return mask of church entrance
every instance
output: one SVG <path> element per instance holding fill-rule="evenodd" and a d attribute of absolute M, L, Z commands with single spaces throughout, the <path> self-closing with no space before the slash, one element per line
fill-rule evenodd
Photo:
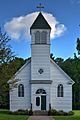
<path fill-rule="evenodd" d="M 45 90 L 41 89 L 38 89 L 36 92 L 37 95 L 36 100 L 36 105 L 38 109 L 39 107 L 39 110 L 46 110 L 46 94 Z"/>
<path fill-rule="evenodd" d="M 41 110 L 46 110 L 46 96 L 41 96 Z"/>

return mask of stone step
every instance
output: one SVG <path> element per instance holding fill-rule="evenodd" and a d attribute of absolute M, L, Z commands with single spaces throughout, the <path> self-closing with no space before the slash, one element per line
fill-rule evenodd
<path fill-rule="evenodd" d="M 42 115 L 40 116 L 44 116 L 48 115 L 48 111 L 43 110 L 39 111 L 41 110 L 35 110 L 37 111 L 33 111 L 33 115 L 39 116 Z"/>

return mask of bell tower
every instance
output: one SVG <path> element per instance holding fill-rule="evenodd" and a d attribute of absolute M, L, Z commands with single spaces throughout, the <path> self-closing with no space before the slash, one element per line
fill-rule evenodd
<path fill-rule="evenodd" d="M 41 12 L 40 12 L 36 19 L 32 25 L 30 29 L 31 39 L 32 40 L 31 43 L 31 80 L 50 80 L 50 34 L 51 28 L 48 23 L 44 17 Z"/>

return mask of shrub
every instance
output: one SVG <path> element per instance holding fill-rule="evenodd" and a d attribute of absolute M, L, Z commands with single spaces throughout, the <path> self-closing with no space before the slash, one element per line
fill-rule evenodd
<path fill-rule="evenodd" d="M 63 111 L 63 110 L 58 111 L 54 109 L 52 109 L 48 111 L 48 115 L 56 115 L 54 116 L 58 115 L 61 116 L 73 115 L 75 113 L 72 111 L 68 112 L 68 113 Z"/>
<path fill-rule="evenodd" d="M 48 115 L 51 115 L 51 110 L 49 110 L 48 113 Z"/>
<path fill-rule="evenodd" d="M 31 108 L 29 111 L 29 115 L 33 115 L 33 112 Z"/>
<path fill-rule="evenodd" d="M 68 114 L 69 115 L 74 115 L 74 112 L 73 111 L 69 111 Z"/>
<path fill-rule="evenodd" d="M 27 115 L 31 114 L 32 116 L 32 111 L 28 110 L 23 110 L 19 109 L 19 110 L 14 112 L 10 111 L 8 112 L 9 114 L 18 115 Z"/>
<path fill-rule="evenodd" d="M 58 115 L 63 115 L 64 116 L 68 115 L 68 113 L 63 111 L 64 110 L 60 110 L 59 112 L 58 110 Z"/>
<path fill-rule="evenodd" d="M 48 111 L 48 115 L 57 115 L 58 113 L 55 109 L 51 109 Z"/>

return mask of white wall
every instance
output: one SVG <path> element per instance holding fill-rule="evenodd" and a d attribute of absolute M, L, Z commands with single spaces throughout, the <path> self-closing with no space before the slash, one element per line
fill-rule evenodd
<path fill-rule="evenodd" d="M 32 30 L 31 33 L 32 38 L 31 53 L 31 57 L 32 55 L 31 62 L 31 80 L 50 80 L 50 30 L 40 29 L 38 30 Z M 39 32 L 46 31 L 47 33 L 47 44 L 35 44 L 35 35 L 36 31 L 41 31 Z M 44 71 L 43 74 L 39 74 L 38 71 L 41 67 Z"/>
<path fill-rule="evenodd" d="M 67 112 L 72 110 L 72 85 L 67 83 L 70 81 L 57 67 L 51 62 L 51 80 L 53 81 L 51 87 L 51 106 L 53 109 L 62 110 Z M 59 84 L 62 84 L 64 89 L 64 96 L 62 97 L 57 97 L 57 88 Z"/>
<path fill-rule="evenodd" d="M 30 86 L 29 81 L 31 78 L 30 72 L 31 74 L 30 70 L 31 72 L 31 63 L 29 63 L 18 73 L 17 74 L 15 78 L 16 79 L 21 79 L 18 83 L 18 85 L 21 84 L 25 85 L 24 86 L 24 97 L 18 97 L 18 88 L 14 88 L 13 91 L 10 92 L 10 109 L 11 111 L 15 111 L 19 109 L 30 109 L 30 103 L 31 99 L 30 96 L 31 98 L 30 93 L 30 88 L 31 90 Z"/>
<path fill-rule="evenodd" d="M 46 101 L 47 111 L 49 108 L 49 103 L 51 103 L 51 107 L 54 109 L 61 110 L 63 110 L 67 112 L 72 110 L 72 85 L 66 84 L 70 81 L 69 80 L 51 61 L 50 67 L 51 73 L 51 80 L 53 81 L 52 84 L 31 84 L 31 87 L 29 81 L 30 79 L 31 81 L 30 75 L 31 67 L 31 63 L 27 64 L 18 74 L 17 72 L 16 79 L 20 79 L 22 80 L 17 83 L 20 84 L 24 84 L 24 88 L 25 92 L 24 93 L 24 97 L 18 97 L 18 89 L 16 88 L 12 90 L 14 91 L 10 92 L 10 109 L 11 111 L 15 111 L 19 109 L 30 109 L 30 104 L 32 103 L 33 110 L 37 110 L 41 109 L 37 107 L 36 104 L 36 95 L 37 97 L 36 93 L 37 89 L 43 89 L 45 90 L 47 94 L 46 95 Z M 61 97 L 57 97 L 57 88 L 58 84 L 63 84 L 64 90 L 64 97 L 60 98 Z"/>
<path fill-rule="evenodd" d="M 49 80 L 50 78 L 50 56 L 49 52 L 50 46 L 48 45 L 32 45 L 32 52 L 31 67 L 31 79 L 34 80 Z M 40 69 L 41 67 L 44 71 L 43 74 L 39 74 L 38 70 Z"/>

